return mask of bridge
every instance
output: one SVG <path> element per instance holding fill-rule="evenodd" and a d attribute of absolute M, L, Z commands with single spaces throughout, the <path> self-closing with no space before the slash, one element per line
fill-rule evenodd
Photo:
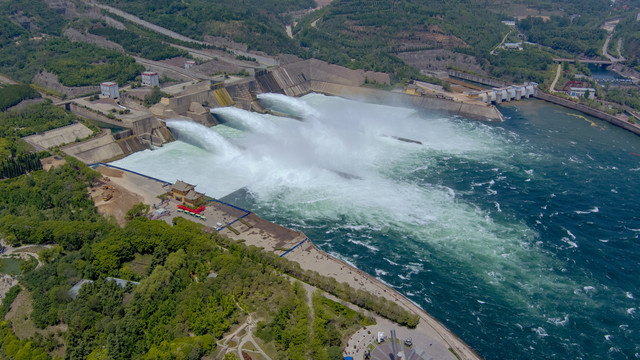
<path fill-rule="evenodd" d="M 577 59 L 579 61 L 582 63 L 591 64 L 593 64 L 605 66 L 611 65 L 614 63 L 612 61 L 608 60 L 599 60 L 581 59 Z M 568 58 L 554 58 L 553 61 L 558 63 L 567 62 L 572 63 L 576 61 L 576 59 L 572 59 Z"/>

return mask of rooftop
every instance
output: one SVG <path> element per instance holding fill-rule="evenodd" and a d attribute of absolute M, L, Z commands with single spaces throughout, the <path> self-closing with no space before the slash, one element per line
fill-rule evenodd
<path fill-rule="evenodd" d="M 185 192 L 192 190 L 196 187 L 195 186 L 187 183 L 180 180 L 179 180 L 172 186 L 172 190 L 175 190 Z"/>

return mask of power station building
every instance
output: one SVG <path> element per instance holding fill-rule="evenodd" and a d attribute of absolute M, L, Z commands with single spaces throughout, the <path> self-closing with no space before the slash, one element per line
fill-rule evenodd
<path fill-rule="evenodd" d="M 155 86 L 159 86 L 159 77 L 157 72 L 152 72 L 146 71 L 141 73 L 141 81 L 142 85 L 154 87 Z"/>
<path fill-rule="evenodd" d="M 117 83 L 113 82 L 104 82 L 100 84 L 100 88 L 101 96 L 111 98 L 118 98 L 119 96 L 119 88 Z"/>

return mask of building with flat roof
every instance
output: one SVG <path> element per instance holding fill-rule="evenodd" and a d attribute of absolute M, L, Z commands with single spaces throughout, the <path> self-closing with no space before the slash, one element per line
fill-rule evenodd
<path fill-rule="evenodd" d="M 146 71 L 141 73 L 141 81 L 142 85 L 154 87 L 152 86 L 159 86 L 159 77 L 157 72 L 154 72 Z"/>
<path fill-rule="evenodd" d="M 594 99 L 595 97 L 596 91 L 594 88 L 578 87 L 571 87 L 569 93 L 570 96 L 575 97 L 585 97 L 590 99 Z"/>
<path fill-rule="evenodd" d="M 184 68 L 187 69 L 189 69 L 195 65 L 195 61 L 193 60 L 186 60 L 184 64 Z"/>
<path fill-rule="evenodd" d="M 117 83 L 113 82 L 104 82 L 100 84 L 100 86 L 101 96 L 105 97 L 114 98 L 118 98 L 119 96 L 119 88 Z"/>

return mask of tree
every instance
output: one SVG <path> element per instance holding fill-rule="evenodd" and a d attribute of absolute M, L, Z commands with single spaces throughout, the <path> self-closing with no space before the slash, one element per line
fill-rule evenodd
<path fill-rule="evenodd" d="M 137 217 L 141 217 L 144 216 L 148 213 L 149 209 L 149 205 L 148 205 L 141 203 L 139 203 L 135 205 L 129 210 L 128 210 L 125 216 L 125 219 L 129 221 Z"/>

